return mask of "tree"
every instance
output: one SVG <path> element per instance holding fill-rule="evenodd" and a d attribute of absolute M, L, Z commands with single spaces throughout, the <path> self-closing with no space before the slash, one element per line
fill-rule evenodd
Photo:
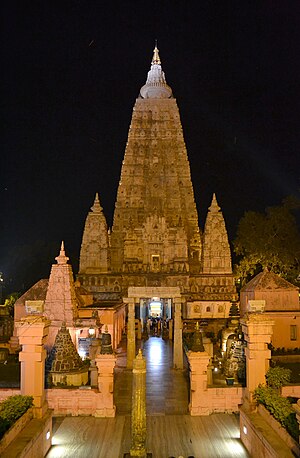
<path fill-rule="evenodd" d="M 238 225 L 237 235 L 234 244 L 234 251 L 240 258 L 238 265 L 236 267 L 236 275 L 244 282 L 251 276 L 266 268 L 278 274 L 295 283 L 299 274 L 300 260 L 300 233 L 294 213 L 300 206 L 300 202 L 291 197 L 284 200 L 282 205 L 267 208 L 264 213 L 249 211 L 244 214 Z"/>
<path fill-rule="evenodd" d="M 20 296 L 21 294 L 18 292 L 14 292 L 10 294 L 9 294 L 7 298 L 5 299 L 5 303 L 4 305 L 8 308 L 10 316 L 13 317 L 14 315 L 14 305 L 17 300 Z"/>

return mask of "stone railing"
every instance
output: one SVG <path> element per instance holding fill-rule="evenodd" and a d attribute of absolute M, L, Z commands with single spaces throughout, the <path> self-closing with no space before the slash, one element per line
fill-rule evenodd
<path fill-rule="evenodd" d="M 236 386 L 208 387 L 208 376 L 207 372 L 208 368 L 209 356 L 207 352 L 197 352 L 187 351 L 186 356 L 188 361 L 190 374 L 190 402 L 189 407 L 190 415 L 194 416 L 209 415 L 216 412 L 228 413 L 237 412 L 239 411 L 239 406 L 243 401 L 244 388 L 240 386 Z"/>

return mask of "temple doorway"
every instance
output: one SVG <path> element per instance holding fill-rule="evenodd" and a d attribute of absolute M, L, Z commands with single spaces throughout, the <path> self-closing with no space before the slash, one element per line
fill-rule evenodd
<path fill-rule="evenodd" d="M 140 298 L 138 304 L 135 304 L 135 318 L 146 322 L 148 318 L 158 318 L 162 320 L 168 320 L 172 319 L 172 298 L 161 298 L 157 296 L 153 296 L 146 298 Z"/>
<path fill-rule="evenodd" d="M 149 317 L 161 318 L 163 314 L 163 303 L 156 298 L 152 298 L 154 299 L 150 301 L 149 306 Z"/>

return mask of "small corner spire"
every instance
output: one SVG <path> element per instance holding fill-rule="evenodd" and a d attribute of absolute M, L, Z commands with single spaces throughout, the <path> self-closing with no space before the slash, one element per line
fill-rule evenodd
<path fill-rule="evenodd" d="M 159 51 L 157 47 L 157 38 L 155 41 L 155 47 L 153 51 L 152 65 L 161 65 L 161 61 L 159 55 Z"/>
<path fill-rule="evenodd" d="M 220 208 L 217 201 L 216 196 L 216 195 L 214 192 L 213 195 L 211 205 L 209 208 L 209 211 L 212 212 L 217 212 L 221 209 Z"/>
<path fill-rule="evenodd" d="M 102 211 L 103 210 L 101 206 L 99 197 L 98 192 L 96 192 L 95 197 L 95 198 L 92 208 L 91 206 L 91 210 L 95 213 L 98 213 Z"/>
<path fill-rule="evenodd" d="M 65 255 L 64 242 L 65 241 L 62 241 L 59 255 L 54 259 L 56 260 L 58 264 L 67 264 L 67 261 L 70 259 Z"/>

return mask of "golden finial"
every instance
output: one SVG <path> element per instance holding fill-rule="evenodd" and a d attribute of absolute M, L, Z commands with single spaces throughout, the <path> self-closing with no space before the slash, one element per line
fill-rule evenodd
<path fill-rule="evenodd" d="M 159 51 L 157 47 L 157 40 L 155 40 L 155 47 L 153 51 L 153 54 L 152 65 L 156 64 L 157 65 L 161 65 L 161 63 L 159 55 Z"/>

